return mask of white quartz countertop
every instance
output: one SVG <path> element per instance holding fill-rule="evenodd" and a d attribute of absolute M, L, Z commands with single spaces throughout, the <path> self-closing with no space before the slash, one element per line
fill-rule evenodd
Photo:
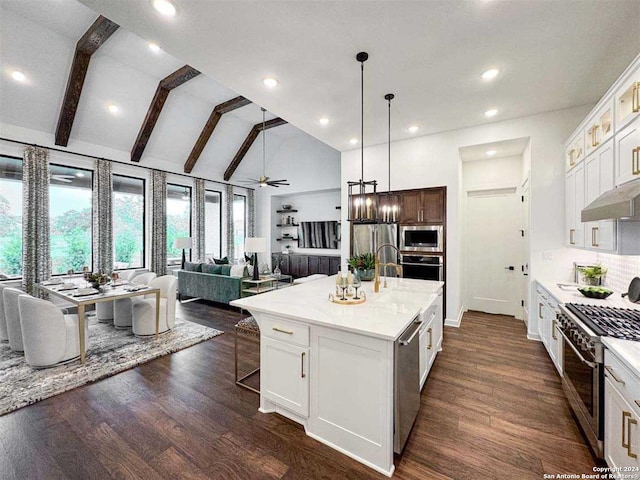
<path fill-rule="evenodd" d="M 393 341 L 397 339 L 420 311 L 434 301 L 439 290 L 444 286 L 444 282 L 397 278 L 388 278 L 388 288 L 383 288 L 382 281 L 379 293 L 373 293 L 374 282 L 363 282 L 361 290 L 365 291 L 367 300 L 363 304 L 353 305 L 341 305 L 330 302 L 328 296 L 336 293 L 336 275 L 329 277 L 232 301 L 231 305 L 245 309 L 252 313 L 257 312 L 266 313 L 314 324 Z"/>
<path fill-rule="evenodd" d="M 578 285 L 562 288 L 558 286 L 558 282 L 547 281 L 543 280 L 537 280 L 537 283 L 551 294 L 558 302 L 563 304 L 568 303 L 577 303 L 581 304 L 602 306 L 640 310 L 640 304 L 630 302 L 626 297 L 624 298 L 621 297 L 621 292 L 614 291 L 614 293 L 606 299 L 594 299 L 586 297 L 577 291 Z M 563 285 L 572 285 L 568 283 L 560 283 Z"/>
<path fill-rule="evenodd" d="M 631 369 L 636 376 L 640 377 L 640 342 L 613 338 L 609 337 L 602 337 L 602 343 L 618 357 L 625 365 Z"/>

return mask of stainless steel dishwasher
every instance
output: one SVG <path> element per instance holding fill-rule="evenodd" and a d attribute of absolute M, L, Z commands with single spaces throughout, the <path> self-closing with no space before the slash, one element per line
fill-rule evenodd
<path fill-rule="evenodd" d="M 419 332 L 421 321 L 418 314 L 394 344 L 394 453 L 401 453 L 408 438 L 420 407 L 420 383 L 419 360 Z"/>

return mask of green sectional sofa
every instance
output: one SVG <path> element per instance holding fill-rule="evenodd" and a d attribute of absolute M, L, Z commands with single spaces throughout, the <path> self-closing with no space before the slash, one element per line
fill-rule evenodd
<path fill-rule="evenodd" d="M 231 269 L 231 265 L 200 264 L 185 262 L 185 270 L 178 270 L 178 295 L 180 300 L 184 297 L 196 297 L 216 302 L 227 303 L 241 297 L 241 293 L 242 277 L 230 276 Z M 246 268 L 243 276 L 247 276 Z"/>

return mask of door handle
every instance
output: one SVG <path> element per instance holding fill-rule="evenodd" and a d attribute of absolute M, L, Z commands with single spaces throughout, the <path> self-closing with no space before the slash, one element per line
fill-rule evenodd
<path fill-rule="evenodd" d="M 512 266 L 505 267 L 505 271 L 506 270 L 514 271 L 515 269 L 515 267 L 513 266 Z"/>

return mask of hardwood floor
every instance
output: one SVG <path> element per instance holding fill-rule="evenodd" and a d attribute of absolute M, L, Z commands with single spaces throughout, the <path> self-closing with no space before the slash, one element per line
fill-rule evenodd
<path fill-rule="evenodd" d="M 234 385 L 233 354 L 233 325 L 244 316 L 233 310 L 214 308 L 203 301 L 179 305 L 178 315 L 228 332 L 211 340 L 0 417 L 0 479 L 57 478 L 90 479 L 124 478 L 335 479 L 387 478 L 306 436 L 300 426 L 279 416 L 257 413 L 258 395 Z M 595 463 L 573 419 L 556 372 L 541 343 L 527 340 L 524 324 L 509 317 L 468 312 L 460 329 L 445 327 L 444 350 L 438 356 L 422 395 L 422 408 L 402 457 L 396 458 L 396 479 L 542 479 L 544 473 L 591 473 Z M 247 369 L 258 357 L 247 354 Z"/>

